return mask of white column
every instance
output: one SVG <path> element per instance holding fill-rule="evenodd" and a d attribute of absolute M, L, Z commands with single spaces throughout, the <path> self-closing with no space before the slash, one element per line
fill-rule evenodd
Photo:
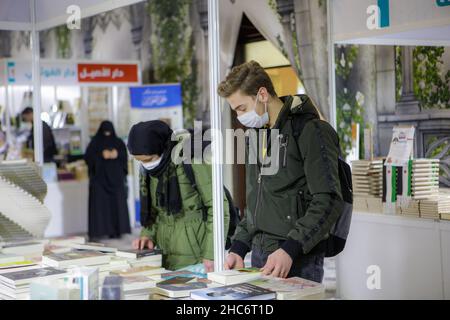
<path fill-rule="evenodd" d="M 42 165 L 44 161 L 43 152 L 43 139 L 41 115 L 41 89 L 40 66 L 39 32 L 36 29 L 36 0 L 30 0 L 30 10 L 32 30 L 31 31 L 32 66 L 33 99 L 34 126 L 34 157 L 35 161 L 38 165 Z"/>
<path fill-rule="evenodd" d="M 336 94 L 335 71 L 335 56 L 333 30 L 333 0 L 327 0 L 327 8 L 328 42 L 328 61 L 329 83 L 329 95 L 330 117 L 329 121 L 331 125 L 337 130 L 336 107 Z"/>
<path fill-rule="evenodd" d="M 221 133 L 221 113 L 220 98 L 217 93 L 217 89 L 220 79 L 220 44 L 219 21 L 219 3 L 215 0 L 208 0 L 208 38 L 209 52 L 210 110 L 211 128 L 214 133 Z M 223 182 L 222 161 L 223 143 L 222 139 L 215 137 L 212 143 L 212 174 L 214 225 L 214 271 L 222 271 L 224 266 L 224 241 L 223 208 Z"/>

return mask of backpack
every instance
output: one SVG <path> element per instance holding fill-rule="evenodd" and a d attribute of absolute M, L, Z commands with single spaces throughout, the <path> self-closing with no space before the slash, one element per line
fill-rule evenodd
<path fill-rule="evenodd" d="M 353 207 L 353 198 L 352 181 L 351 168 L 342 157 L 340 145 L 339 145 L 338 168 L 341 191 L 344 203 L 343 209 L 336 222 L 331 229 L 329 237 L 325 241 L 325 257 L 333 257 L 342 252 L 345 246 L 350 227 Z M 299 116 L 291 114 L 290 117 L 293 133 L 293 134 L 300 154 L 300 149 L 298 145 L 298 141 L 303 129 L 308 122 L 318 118 L 315 115 L 309 114 Z"/>
<path fill-rule="evenodd" d="M 231 246 L 232 240 L 231 240 L 241 219 L 240 216 L 240 212 L 239 208 L 234 205 L 234 202 L 230 192 L 224 185 L 223 187 L 225 196 L 228 201 L 229 207 L 229 214 L 230 216 L 225 248 L 227 251 Z M 193 169 L 191 164 L 183 162 L 182 164 L 186 175 L 193 189 L 199 194 L 200 194 L 198 190 Z M 208 214 L 206 206 L 205 206 L 202 198 L 200 195 L 202 209 L 203 221 L 207 222 L 207 216 Z M 202 152 L 210 143 L 210 141 L 203 141 L 202 148 Z M 193 139 L 191 139 L 191 153 L 192 157 L 194 154 Z M 193 133 L 190 129 L 191 137 L 193 136 Z"/>

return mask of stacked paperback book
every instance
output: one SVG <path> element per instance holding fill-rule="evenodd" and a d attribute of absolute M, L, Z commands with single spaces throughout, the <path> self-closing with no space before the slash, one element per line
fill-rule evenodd
<path fill-rule="evenodd" d="M 162 264 L 162 251 L 155 249 L 144 249 L 140 250 L 136 249 L 120 249 L 115 252 L 116 256 L 121 257 L 126 259 L 129 264 L 133 267 L 146 266 L 155 266 L 160 267 Z"/>
<path fill-rule="evenodd" d="M 383 191 L 383 160 L 358 160 L 352 162 L 352 177 L 354 200 L 354 207 L 356 211 L 360 211 L 378 213 L 382 212 L 382 201 L 381 199 Z"/>
<path fill-rule="evenodd" d="M 38 199 L 20 187 L 7 180 L 0 176 L 0 213 L 21 227 L 30 234 L 38 238 L 42 237 L 50 219 L 51 214 L 47 207 Z"/>
<path fill-rule="evenodd" d="M 19 268 L 12 270 L 8 270 L 0 271 L 0 298 L 6 300 L 25 300 L 30 298 L 30 285 L 33 280 L 55 278 L 60 278 L 67 275 L 66 271 L 49 267 L 45 268 L 41 267 L 35 267 L 31 268 Z"/>
<path fill-rule="evenodd" d="M 449 220 L 450 216 L 450 195 L 444 194 L 439 194 L 439 196 L 426 200 L 420 200 L 420 215 L 422 218 L 433 219 L 438 219 L 443 218 L 441 219 Z"/>
<path fill-rule="evenodd" d="M 412 195 L 415 200 L 424 200 L 432 198 L 438 196 L 439 192 L 439 159 L 416 159 L 412 161 L 411 183 Z"/>

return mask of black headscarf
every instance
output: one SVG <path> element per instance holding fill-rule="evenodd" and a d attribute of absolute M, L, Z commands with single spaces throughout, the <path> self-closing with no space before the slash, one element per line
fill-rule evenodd
<path fill-rule="evenodd" d="M 158 205 L 167 209 L 168 214 L 178 214 L 181 210 L 181 196 L 176 172 L 171 172 L 176 169 L 170 165 L 171 161 L 171 153 L 173 148 L 176 144 L 176 142 L 171 141 L 172 131 L 168 125 L 164 122 L 159 120 L 152 120 L 154 121 L 141 122 L 133 126 L 130 131 L 127 144 L 130 154 L 135 155 L 157 155 L 161 156 L 161 162 L 157 167 L 151 170 L 145 170 L 148 175 L 158 178 L 158 184 L 156 192 Z"/>
<path fill-rule="evenodd" d="M 126 147 L 123 141 L 119 138 L 116 135 L 113 124 L 109 121 L 103 121 L 100 126 L 95 136 L 94 136 L 89 144 L 85 154 L 85 160 L 88 165 L 90 179 L 101 183 L 104 187 L 106 189 L 112 192 L 119 186 L 123 186 L 127 174 L 128 168 Z M 116 149 L 118 153 L 118 158 L 113 160 L 111 159 L 107 160 L 103 158 L 103 151 Z M 104 133 L 111 132 L 108 136 Z"/>

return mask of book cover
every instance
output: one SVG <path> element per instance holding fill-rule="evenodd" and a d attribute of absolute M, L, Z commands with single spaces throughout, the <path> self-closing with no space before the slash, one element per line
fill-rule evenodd
<path fill-rule="evenodd" d="M 137 259 L 145 257 L 158 255 L 162 254 L 161 250 L 157 249 L 142 249 L 144 250 L 136 249 L 120 249 L 116 251 L 116 255 L 119 256 L 128 257 Z"/>
<path fill-rule="evenodd" d="M 0 274 L 0 281 L 2 281 L 13 284 L 24 283 L 29 283 L 33 279 L 59 275 L 63 275 L 67 274 L 66 271 L 57 269 L 50 267 L 40 268 L 13 272 L 5 273 Z"/>
<path fill-rule="evenodd" d="M 191 298 L 195 300 L 270 300 L 276 298 L 276 293 L 270 290 L 259 287 L 249 283 L 242 283 L 228 286 L 212 288 L 207 288 L 209 289 L 195 291 L 191 293 Z"/>
<path fill-rule="evenodd" d="M 86 251 L 82 250 L 82 251 L 75 250 L 70 252 L 62 253 L 55 253 L 45 256 L 45 257 L 58 262 L 74 260 L 89 258 L 98 257 L 102 257 L 106 256 L 102 253 L 97 252 L 93 251 Z"/>

